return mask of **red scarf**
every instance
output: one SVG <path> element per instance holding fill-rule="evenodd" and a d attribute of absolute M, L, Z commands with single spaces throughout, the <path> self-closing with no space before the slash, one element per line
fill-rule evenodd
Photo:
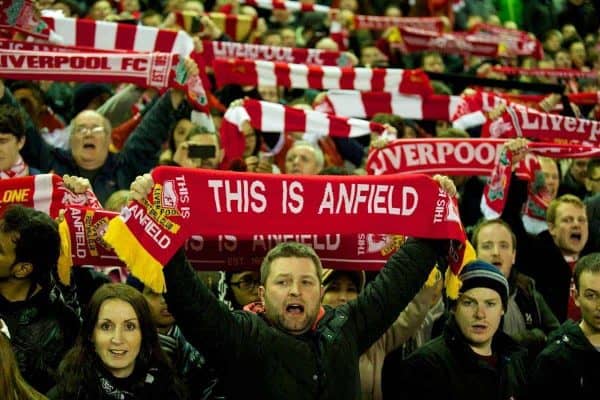
<path fill-rule="evenodd" d="M 339 66 L 343 58 L 343 53 L 338 51 L 273 46 L 233 42 L 215 41 L 204 40 L 202 55 L 208 65 L 212 64 L 215 58 L 243 58 L 255 60 L 275 61 L 299 64 L 313 64 L 318 65 Z"/>
<path fill-rule="evenodd" d="M 353 15 L 351 23 L 352 29 L 386 30 L 386 29 L 400 26 L 408 26 L 437 31 L 442 31 L 443 27 L 443 20 L 439 17 L 393 17 L 369 15 Z M 259 8 L 272 10 L 277 9 L 292 11 L 331 13 L 333 20 L 340 10 L 331 8 L 328 6 L 317 4 L 310 4 L 297 1 L 273 0 L 243 0 L 239 3 L 249 5 Z"/>
<path fill-rule="evenodd" d="M 404 240 L 404 236 L 367 233 L 359 233 L 351 235 L 329 234 L 320 235 L 279 233 L 275 234 L 255 234 L 246 239 L 230 234 L 223 234 L 211 237 L 198 233 L 190 237 L 185 244 L 186 257 L 196 270 L 215 270 L 236 271 L 241 268 L 258 270 L 264 257 L 270 249 L 280 242 L 295 241 L 312 247 L 329 268 L 345 270 L 369 270 L 376 271 L 382 268 L 391 254 L 399 248 Z M 110 220 L 118 216 L 118 213 L 104 210 L 76 207 L 66 207 L 64 221 L 61 225 L 63 250 L 59 264 L 60 280 L 68 285 L 71 265 L 118 266 L 125 265 L 114 252 L 112 248 L 103 238 Z"/>
<path fill-rule="evenodd" d="M 522 137 L 549 142 L 557 139 L 580 143 L 596 144 L 600 142 L 600 122 L 592 120 L 564 116 L 539 112 L 525 107 L 513 104 L 508 106 L 505 112 L 497 119 L 488 123 L 484 128 L 482 132 L 482 136 L 498 138 Z"/>
<path fill-rule="evenodd" d="M 245 147 L 245 139 L 241 130 L 243 122 L 248 121 L 253 128 L 265 132 L 301 132 L 305 133 L 306 138 L 314 142 L 320 137 L 328 135 L 339 137 L 355 137 L 367 135 L 372 132 L 381 133 L 385 132 L 385 127 L 380 124 L 357 119 L 350 119 L 324 113 L 293 108 L 279 104 L 250 99 L 246 99 L 241 106 L 229 108 L 222 119 L 220 130 L 221 144 L 226 153 L 224 163 L 226 167 L 232 160 L 242 157 Z M 273 154 L 277 153 L 281 148 L 273 149 Z"/>
<path fill-rule="evenodd" d="M 50 37 L 50 31 L 46 23 L 39 18 L 39 11 L 34 1 L 30 0 L 21 0 L 17 1 L 9 1 L 7 5 L 5 0 L 0 8 L 0 29 L 15 30 L 38 38 L 47 39 Z"/>
<path fill-rule="evenodd" d="M 87 52 L 63 53 L 17 50 L 0 50 L 0 73 L 4 78 L 13 79 L 98 82 L 117 82 L 132 83 L 139 86 L 161 89 L 172 87 L 186 89 L 188 98 L 197 110 L 207 114 L 208 110 L 207 106 L 208 98 L 201 80 L 198 76 L 188 77 L 183 66 L 183 61 L 178 54 L 156 53 L 129 53 Z"/>
<path fill-rule="evenodd" d="M 410 52 L 435 51 L 443 53 L 480 56 L 493 58 L 504 57 L 514 57 L 515 55 L 528 56 L 540 58 L 539 47 L 530 44 L 530 42 L 523 39 L 514 43 L 513 40 L 506 40 L 497 35 L 477 34 L 466 32 L 443 33 L 404 26 L 400 27 L 402 43 L 391 43 L 392 46 Z"/>
<path fill-rule="evenodd" d="M 39 174 L 41 175 L 18 177 L 0 180 L 0 213 L 8 204 L 19 204 L 42 211 L 54 218 L 58 217 L 58 211 L 68 205 L 76 205 L 94 207 L 100 208 L 100 204 L 91 190 L 87 190 L 84 194 L 75 194 L 65 187 L 62 180 L 59 176 L 51 174 Z"/>
<path fill-rule="evenodd" d="M 547 207 L 549 203 L 549 198 L 544 186 L 544 177 L 538 159 L 532 154 L 528 153 L 523 161 L 518 164 L 514 174 L 520 179 L 528 182 L 528 196 L 522 214 L 522 220 L 527 232 L 537 234 L 547 229 L 545 217 Z M 499 218 L 504 210 L 512 177 L 512 153 L 504 148 L 485 188 L 481 201 L 481 211 L 486 219 L 492 219 Z"/>
<path fill-rule="evenodd" d="M 506 140 L 483 138 L 457 139 L 427 138 L 423 139 L 401 139 L 391 142 L 383 148 L 370 150 L 366 165 L 367 174 L 378 175 L 402 173 L 415 173 L 461 175 L 490 175 L 494 172 L 491 179 L 495 188 L 502 180 L 503 172 L 498 170 L 498 163 L 502 164 L 501 150 Z M 587 146 L 551 143 L 539 143 L 535 142 L 528 145 L 532 154 L 555 158 L 584 158 L 600 156 L 600 148 L 593 146 Z"/>
<path fill-rule="evenodd" d="M 405 119 L 434 120 L 450 121 L 450 117 L 455 114 L 462 101 L 461 97 L 457 96 L 435 95 L 424 96 L 414 95 L 404 95 L 396 93 L 382 92 L 362 92 L 350 90 L 330 90 L 324 98 L 322 102 L 315 106 L 315 110 L 346 117 L 366 118 L 371 119 L 376 113 L 384 113 L 397 115 Z"/>
<path fill-rule="evenodd" d="M 508 75 L 518 75 L 529 76 L 546 77 L 569 78 L 584 78 L 597 79 L 598 75 L 598 71 L 582 71 L 574 69 L 557 69 L 535 68 L 523 68 L 503 66 L 495 66 L 492 70 Z"/>
<path fill-rule="evenodd" d="M 423 70 L 407 70 L 397 69 L 340 67 L 283 63 L 283 62 L 260 61 L 235 59 L 215 59 L 213 66 L 218 86 L 222 86 L 227 84 L 250 85 L 254 86 L 262 85 L 318 89 L 354 89 L 368 91 L 383 91 L 397 93 L 426 95 L 434 93 L 428 77 Z"/>
<path fill-rule="evenodd" d="M 493 25 L 483 24 L 477 24 L 468 31 L 481 37 L 487 37 L 498 42 L 499 48 L 499 52 L 507 56 L 532 56 L 540 61 L 544 56 L 543 47 L 540 41 L 533 37 L 529 32 L 513 29 L 509 29 Z"/>
<path fill-rule="evenodd" d="M 311 176 L 304 177 L 266 174 L 243 174 L 226 171 L 192 170 L 169 167 L 160 167 L 153 170 L 152 175 L 156 183 L 148 198 L 140 203 L 135 201 L 122 211 L 121 216 L 112 220 L 104 238 L 131 269 L 132 273 L 158 293 L 164 291 L 165 285 L 162 269 L 174 253 L 195 230 L 212 237 L 228 234 L 243 238 L 251 238 L 255 235 L 271 235 L 286 232 L 290 234 L 353 234 L 369 231 L 379 233 L 396 232 L 418 237 L 465 240 L 465 234 L 459 219 L 455 201 L 447 196 L 432 179 L 425 176 L 354 177 L 332 176 L 325 177 Z M 454 254 L 452 273 L 458 275 L 462 260 Z"/>

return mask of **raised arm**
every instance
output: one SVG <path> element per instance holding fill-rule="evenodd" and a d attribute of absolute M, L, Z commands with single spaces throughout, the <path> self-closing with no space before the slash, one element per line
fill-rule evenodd
<path fill-rule="evenodd" d="M 342 306 L 346 308 L 352 328 L 356 330 L 358 347 L 361 354 L 383 335 L 420 290 L 439 257 L 446 254 L 448 242 L 443 240 L 423 240 L 417 239 L 407 241 L 388 261 L 385 266 L 377 276 L 354 301 Z M 435 177 L 451 197 L 457 193 L 454 184 L 446 177 Z"/>
<path fill-rule="evenodd" d="M 189 116 L 191 111 L 185 99 L 185 93 L 178 89 L 169 89 L 144 116 L 139 125 L 126 142 L 120 154 L 122 167 L 119 178 L 122 182 L 122 186 L 126 186 L 138 176 L 148 172 L 157 165 L 160 151 L 162 144 L 167 141 L 170 129 L 180 117 Z M 198 68 L 193 60 L 186 59 L 186 69 L 189 75 L 198 75 Z"/>

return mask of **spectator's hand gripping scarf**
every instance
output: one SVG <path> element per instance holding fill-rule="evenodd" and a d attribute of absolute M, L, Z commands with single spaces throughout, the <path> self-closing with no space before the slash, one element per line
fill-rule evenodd
<path fill-rule="evenodd" d="M 191 170 L 169 167 L 158 167 L 151 173 L 156 184 L 148 197 L 141 202 L 133 202 L 123 210 L 119 218 L 111 220 L 104 239 L 129 266 L 133 274 L 158 293 L 166 290 L 162 268 L 194 230 L 214 237 L 226 231 L 248 239 L 256 234 L 271 234 L 280 232 L 322 234 L 334 233 L 349 234 L 360 232 L 399 233 L 421 238 L 451 239 L 464 243 L 465 235 L 458 213 L 456 203 L 430 178 L 422 175 L 378 177 L 309 176 L 305 177 L 267 174 L 243 174 L 225 171 Z M 463 253 L 453 252 L 451 260 L 451 273 L 456 278 L 462 265 Z M 452 282 L 458 292 L 458 280 Z"/>

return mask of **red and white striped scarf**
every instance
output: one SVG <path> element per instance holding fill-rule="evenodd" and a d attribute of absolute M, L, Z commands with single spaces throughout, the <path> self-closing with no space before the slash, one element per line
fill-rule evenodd
<path fill-rule="evenodd" d="M 10 179 L 0 179 L 0 214 L 9 204 L 18 204 L 44 212 L 54 218 L 58 217 L 59 211 L 67 205 L 72 205 L 85 206 L 95 208 L 101 208 L 101 205 L 92 191 L 88 189 L 85 193 L 79 194 L 75 194 L 65 187 L 61 177 L 53 174 L 40 174 L 32 176 L 15 177 Z"/>
<path fill-rule="evenodd" d="M 29 168 L 20 155 L 19 155 L 16 161 L 8 170 L 0 171 L 0 180 L 4 179 L 8 179 L 18 177 L 29 176 Z"/>
<path fill-rule="evenodd" d="M 296 12 L 296 11 L 309 12 L 318 12 L 327 13 L 332 9 L 328 6 L 317 4 L 313 4 L 303 3 L 298 1 L 276 0 L 242 0 L 238 3 L 253 6 L 259 8 L 273 10 L 273 9 L 286 10 Z"/>
<path fill-rule="evenodd" d="M 383 134 L 386 130 L 383 125 L 363 120 L 340 117 L 315 111 L 298 109 L 278 104 L 250 99 L 246 99 L 241 106 L 229 108 L 225 114 L 221 123 L 220 131 L 221 143 L 225 152 L 224 164 L 228 165 L 231 161 L 241 157 L 245 147 L 245 140 L 241 130 L 243 123 L 247 121 L 253 128 L 263 132 L 303 132 L 307 140 L 314 142 L 319 138 L 326 135 L 340 137 L 356 137 L 366 135 L 372 132 Z"/>
<path fill-rule="evenodd" d="M 62 39 L 60 44 L 71 46 L 89 47 L 102 50 L 125 50 L 139 52 L 156 52 L 175 53 L 187 57 L 194 49 L 193 39 L 184 31 L 174 31 L 139 25 L 82 19 L 50 17 L 43 17 L 44 20 L 55 34 Z"/>
<path fill-rule="evenodd" d="M 433 95 L 426 96 L 412 95 L 406 95 L 384 92 L 362 92 L 350 90 L 330 90 L 324 98 L 322 103 L 315 105 L 315 110 L 347 117 L 366 118 L 371 119 L 376 113 L 385 113 L 397 115 L 405 119 L 434 120 L 450 121 L 450 117 L 455 114 L 458 107 L 462 100 L 459 96 Z"/>
<path fill-rule="evenodd" d="M 246 60 L 231 60 L 215 59 L 213 66 L 216 79 L 219 86 L 228 84 L 278 86 L 298 88 L 325 89 L 353 89 L 371 91 L 402 92 L 400 93 L 425 95 L 434 93 L 428 77 L 423 70 L 381 69 L 324 66 L 297 64 L 291 64 L 279 62 Z"/>
<path fill-rule="evenodd" d="M 335 66 L 339 66 L 343 58 L 343 53 L 338 51 L 323 50 L 317 49 L 295 48 L 231 42 L 204 40 L 202 56 L 208 66 L 213 62 L 215 58 L 243 58 L 255 60 L 259 60 L 285 62 L 297 64 L 309 64 Z"/>
<path fill-rule="evenodd" d="M 389 28 L 403 26 L 408 26 L 437 31 L 441 32 L 443 28 L 443 20 L 439 17 L 394 17 L 370 15 L 353 15 L 351 23 L 351 29 L 358 29 L 384 30 Z M 333 19 L 340 10 L 332 8 L 328 6 L 317 4 L 309 4 L 296 1 L 274 0 L 243 0 L 239 3 L 249 5 L 259 8 L 272 10 L 277 9 L 292 11 L 331 13 Z"/>
<path fill-rule="evenodd" d="M 400 139 L 391 142 L 381 149 L 372 149 L 369 153 L 366 165 L 367 173 L 374 175 L 405 173 L 415 173 L 461 175 L 470 176 L 474 175 L 485 176 L 491 175 L 501 158 L 501 152 L 506 139 L 474 138 L 467 139 L 461 138 L 425 138 L 421 139 Z M 600 156 L 600 148 L 593 146 L 533 142 L 528 145 L 532 154 L 560 159 L 565 158 L 584 158 Z"/>

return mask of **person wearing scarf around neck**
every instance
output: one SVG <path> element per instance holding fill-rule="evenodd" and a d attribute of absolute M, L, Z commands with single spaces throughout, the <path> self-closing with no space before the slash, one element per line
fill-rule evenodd
<path fill-rule="evenodd" d="M 39 174 L 38 170 L 31 168 L 26 164 L 21 156 L 20 151 L 23 147 L 25 143 L 25 128 L 24 117 L 19 109 L 10 105 L 4 104 L 0 106 L 0 179 L 5 179 Z"/>
<path fill-rule="evenodd" d="M 120 400 L 187 399 L 187 393 L 175 376 L 170 364 L 159 343 L 157 330 L 153 323 L 150 309 L 144 296 L 134 288 L 122 283 L 104 284 L 95 292 L 85 310 L 82 328 L 74 346 L 64 357 L 59 367 L 57 385 L 47 394 L 50 400 Z"/>

